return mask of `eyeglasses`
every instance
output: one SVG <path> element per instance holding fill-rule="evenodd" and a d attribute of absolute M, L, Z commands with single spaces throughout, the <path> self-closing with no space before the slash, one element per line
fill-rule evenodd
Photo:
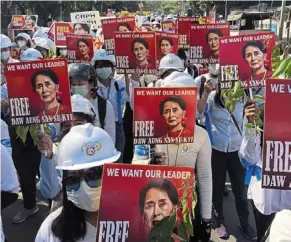
<path fill-rule="evenodd" d="M 84 180 L 89 187 L 94 188 L 95 188 L 101 185 L 102 181 L 102 177 L 103 167 L 100 166 L 98 167 L 91 168 L 85 171 L 83 170 L 75 171 L 75 173 L 64 178 L 63 182 L 64 182 L 67 191 L 75 191 L 79 190 L 81 181 L 83 181 Z"/>

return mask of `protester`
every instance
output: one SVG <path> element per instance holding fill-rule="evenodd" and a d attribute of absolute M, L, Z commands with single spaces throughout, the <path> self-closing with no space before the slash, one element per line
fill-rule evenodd
<path fill-rule="evenodd" d="M 12 151 L 10 135 L 9 134 L 8 126 L 1 118 L 1 144 L 6 148 L 10 155 L 12 155 Z"/>
<path fill-rule="evenodd" d="M 16 63 L 20 61 L 11 58 L 11 51 L 12 43 L 10 39 L 5 35 L 1 34 L 0 49 L 1 47 L 1 75 L 5 73 L 2 72 L 2 69 L 4 69 L 4 66 L 2 67 L 3 64 L 10 63 Z M 1 76 L 1 81 L 2 81 L 2 77 Z"/>
<path fill-rule="evenodd" d="M 66 46 L 64 47 L 57 47 L 56 50 L 56 56 L 59 58 L 66 58 L 67 56 L 67 47 Z"/>
<path fill-rule="evenodd" d="M 36 37 L 34 40 L 35 45 L 35 49 L 39 51 L 42 55 L 44 59 L 47 59 L 49 55 L 49 51 L 51 47 L 50 48 L 49 40 L 48 38 Z"/>
<path fill-rule="evenodd" d="M 22 62 L 29 61 L 39 60 L 43 59 L 43 57 L 41 53 L 37 50 L 32 48 L 29 48 L 25 50 L 21 53 L 20 57 L 20 61 Z"/>
<path fill-rule="evenodd" d="M 53 242 L 64 241 L 77 241 L 96 242 L 96 234 L 97 216 L 100 204 L 100 199 L 102 183 L 102 173 L 104 164 L 114 162 L 118 160 L 120 153 L 115 148 L 111 138 L 106 132 L 99 128 L 95 127 L 90 124 L 86 124 L 74 127 L 70 131 L 62 140 L 59 146 L 59 156 L 57 169 L 63 171 L 62 182 L 63 206 L 52 213 L 44 220 L 38 232 L 35 240 L 36 242 L 49 241 Z"/>
<path fill-rule="evenodd" d="M 31 39 L 29 35 L 25 33 L 22 32 L 20 33 L 15 37 L 15 41 L 17 44 L 20 50 L 20 55 L 22 51 L 26 50 L 26 49 L 31 47 Z"/>
<path fill-rule="evenodd" d="M 113 78 L 115 70 L 114 68 L 116 64 L 115 57 L 114 55 L 107 55 L 106 50 L 100 50 L 95 53 L 92 62 L 96 70 L 98 80 L 97 87 L 98 87 L 97 91 L 98 95 L 111 102 L 114 109 L 115 114 L 116 128 L 116 149 L 121 152 L 120 161 L 122 161 L 123 157 L 124 147 L 125 143 L 125 139 L 123 127 L 123 122 L 122 118 L 126 100 L 128 100 L 129 90 L 129 80 L 126 81 L 122 80 L 117 80 Z"/>
<path fill-rule="evenodd" d="M 249 224 L 249 210 L 247 198 L 247 190 L 244 183 L 245 175 L 245 171 L 239 160 L 238 152 L 242 139 L 241 128 L 243 124 L 243 110 L 244 104 L 242 100 L 236 104 L 234 112 L 231 115 L 224 105 L 225 100 L 221 98 L 221 94 L 220 85 L 216 91 L 211 79 L 208 79 L 204 84 L 204 91 L 199 101 L 197 106 L 199 113 L 206 113 L 206 119 L 208 118 L 209 124 L 206 128 L 212 139 L 212 165 L 213 187 L 213 203 L 215 222 L 213 227 L 220 238 L 228 238 L 229 236 L 225 223 L 223 212 L 223 195 L 225 184 L 226 172 L 228 172 L 230 179 L 233 192 L 235 196 L 236 207 L 243 233 L 248 240 L 256 240 L 257 238 L 255 231 Z"/>

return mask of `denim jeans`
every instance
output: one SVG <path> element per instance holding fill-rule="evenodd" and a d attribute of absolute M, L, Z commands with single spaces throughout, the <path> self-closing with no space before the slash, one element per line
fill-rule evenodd
<path fill-rule="evenodd" d="M 225 185 L 226 175 L 226 171 L 228 171 L 229 176 L 231 183 L 232 190 L 234 194 L 235 198 L 235 203 L 238 216 L 239 217 L 241 226 L 243 227 L 249 224 L 248 222 L 249 212 L 249 206 L 247 198 L 247 187 L 244 182 L 245 180 L 245 170 L 240 161 L 238 155 L 238 151 L 234 152 L 229 152 L 227 153 L 212 149 L 212 165 L 213 187 L 213 200 L 214 216 L 216 224 L 224 223 L 223 208 L 223 194 Z"/>
<path fill-rule="evenodd" d="M 123 123 L 120 123 L 116 122 L 116 141 L 115 148 L 122 153 L 121 154 L 121 155 L 118 161 L 116 162 L 122 163 L 123 161 L 123 156 L 125 144 L 125 136 L 123 127 Z"/>

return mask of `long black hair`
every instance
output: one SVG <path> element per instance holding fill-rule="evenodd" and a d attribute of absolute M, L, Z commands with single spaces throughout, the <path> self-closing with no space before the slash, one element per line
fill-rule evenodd
<path fill-rule="evenodd" d="M 87 230 L 86 222 L 85 217 L 85 211 L 75 206 L 72 202 L 67 199 L 66 189 L 66 185 L 64 180 L 68 175 L 68 171 L 64 170 L 63 173 L 62 187 L 63 199 L 63 205 L 62 210 L 58 217 L 56 217 L 51 226 L 51 230 L 54 236 L 58 238 L 62 242 L 75 242 L 85 237 Z"/>

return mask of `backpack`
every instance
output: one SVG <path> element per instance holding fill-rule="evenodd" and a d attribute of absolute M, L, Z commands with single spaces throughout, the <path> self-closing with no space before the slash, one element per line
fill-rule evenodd
<path fill-rule="evenodd" d="M 98 110 L 99 118 L 102 130 L 103 128 L 104 130 L 105 122 L 106 113 L 107 105 L 107 100 L 103 98 L 97 94 L 98 100 Z"/>

